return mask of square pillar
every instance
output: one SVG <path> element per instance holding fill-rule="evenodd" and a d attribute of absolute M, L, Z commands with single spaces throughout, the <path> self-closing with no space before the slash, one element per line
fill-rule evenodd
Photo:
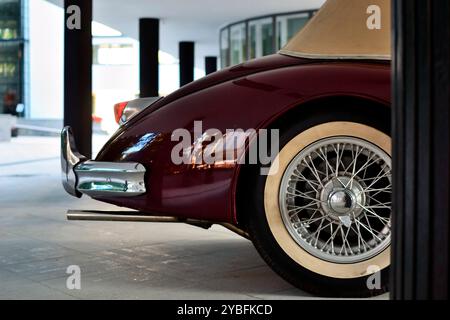
<path fill-rule="evenodd" d="M 213 56 L 209 56 L 205 57 L 205 71 L 206 75 L 208 75 L 217 71 L 217 57 Z"/>
<path fill-rule="evenodd" d="M 140 53 L 140 98 L 149 97 L 154 97 L 159 96 L 159 60 L 158 56 L 159 50 L 159 19 L 151 18 L 141 18 L 139 21 L 139 31 Z"/>
<path fill-rule="evenodd" d="M 446 0 L 393 0 L 394 25 L 393 32 L 394 43 L 393 58 L 393 198 L 393 233 L 391 279 L 391 299 L 449 299 L 449 227 L 450 205 L 449 201 L 450 169 L 450 2 Z"/>
<path fill-rule="evenodd" d="M 93 50 L 92 45 L 92 33 L 91 29 L 92 17 L 92 0 L 64 0 L 64 7 L 65 14 L 64 27 L 64 125 L 72 127 L 78 149 L 83 155 L 90 158 L 92 155 L 92 54 Z"/>
<path fill-rule="evenodd" d="M 194 42 L 187 41 L 179 42 L 179 50 L 180 72 L 180 87 L 194 81 L 194 57 L 195 59 L 194 50 L 195 45 Z"/>

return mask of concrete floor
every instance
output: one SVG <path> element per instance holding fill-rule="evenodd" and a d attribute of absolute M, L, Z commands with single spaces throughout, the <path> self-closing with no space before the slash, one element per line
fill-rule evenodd
<path fill-rule="evenodd" d="M 186 225 L 142 223 L 88 222 L 70 222 L 65 219 L 66 209 L 88 209 L 107 210 L 112 207 L 87 198 L 76 199 L 69 196 L 64 192 L 60 183 L 58 138 L 16 138 L 10 143 L 0 143 L 0 299 L 314 299 L 314 297 L 291 286 L 271 271 L 260 258 L 250 242 L 220 227 L 204 230 Z M 66 289 L 67 269 L 71 265 L 78 265 L 81 270 L 81 290 L 70 290 Z M 101 137 L 96 137 L 94 146 L 99 147 L 105 140 Z M 377 299 L 387 299 L 385 294 Z"/>

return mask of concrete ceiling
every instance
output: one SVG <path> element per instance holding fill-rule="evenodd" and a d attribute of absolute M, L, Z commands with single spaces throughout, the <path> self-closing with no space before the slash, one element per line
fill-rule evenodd
<path fill-rule="evenodd" d="M 138 37 L 138 19 L 142 17 L 161 18 L 160 33 L 160 46 L 162 50 L 178 57 L 178 41 L 196 41 L 196 63 L 198 67 L 203 67 L 203 56 L 208 55 L 218 55 L 219 29 L 226 24 L 252 17 L 269 14 L 319 8 L 326 0 L 187 0 L 93 0 L 94 6 L 94 20 L 102 23 L 120 31 L 125 35 L 137 39 Z M 62 0 L 48 0 L 62 6 Z"/>

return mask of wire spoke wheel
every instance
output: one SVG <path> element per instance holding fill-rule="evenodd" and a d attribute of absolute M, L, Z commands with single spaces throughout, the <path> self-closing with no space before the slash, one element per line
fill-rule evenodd
<path fill-rule="evenodd" d="M 391 158 L 384 150 L 363 139 L 343 136 L 327 138 L 316 142 L 303 149 L 290 163 L 283 175 L 279 193 L 279 204 L 283 222 L 287 230 L 296 243 L 312 255 L 320 259 L 334 263 L 356 263 L 370 259 L 389 247 L 391 236 L 391 194 L 392 190 L 391 167 Z"/>

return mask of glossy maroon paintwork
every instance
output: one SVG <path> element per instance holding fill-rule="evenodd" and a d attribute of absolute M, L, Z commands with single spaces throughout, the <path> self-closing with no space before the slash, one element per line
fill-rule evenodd
<path fill-rule="evenodd" d="M 354 96 L 361 97 L 388 105 L 390 101 L 390 64 L 383 62 L 374 62 L 316 61 L 277 55 L 273 55 L 218 72 L 182 88 L 173 94 L 163 99 L 140 114 L 116 133 L 97 157 L 97 161 L 136 161 L 141 163 L 147 168 L 146 185 L 148 191 L 146 195 L 125 199 L 102 199 L 102 201 L 157 214 L 236 223 L 235 200 L 236 183 L 239 172 L 239 165 L 224 167 L 206 168 L 184 165 L 174 165 L 171 160 L 171 151 L 176 142 L 171 141 L 171 133 L 180 127 L 193 131 L 194 121 L 203 120 L 203 129 L 216 128 L 224 132 L 228 129 L 256 129 L 265 128 L 276 119 L 292 108 L 301 107 L 306 102 L 328 96 Z"/>

